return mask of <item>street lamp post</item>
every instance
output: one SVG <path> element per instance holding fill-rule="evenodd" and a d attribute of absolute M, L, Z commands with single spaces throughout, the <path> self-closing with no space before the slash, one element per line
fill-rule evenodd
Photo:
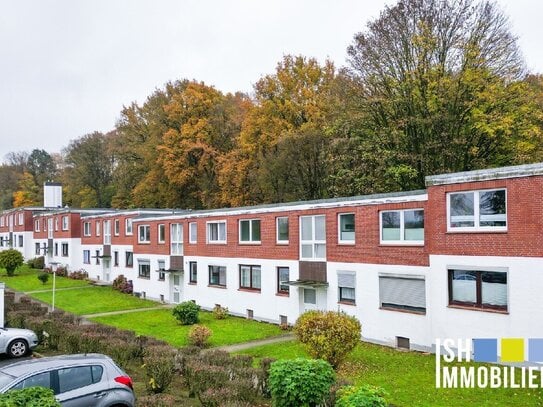
<path fill-rule="evenodd" d="M 54 263 L 50 263 L 53 274 L 53 282 L 52 301 L 52 311 L 56 310 L 55 309 L 55 301 L 56 281 L 56 270 L 59 263 L 53 262 Z"/>

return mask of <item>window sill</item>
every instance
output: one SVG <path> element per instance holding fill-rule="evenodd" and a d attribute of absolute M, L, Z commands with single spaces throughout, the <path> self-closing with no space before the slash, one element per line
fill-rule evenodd
<path fill-rule="evenodd" d="M 276 245 L 286 246 L 289 245 L 289 241 L 276 241 Z"/>
<path fill-rule="evenodd" d="M 462 305 L 452 304 L 448 304 L 447 308 L 455 309 L 459 309 L 471 311 L 476 311 L 483 312 L 492 313 L 496 314 L 509 315 L 509 312 L 507 310 L 503 310 L 490 308 L 483 308 L 474 306 Z"/>
<path fill-rule="evenodd" d="M 239 245 L 260 245 L 263 243 L 260 241 L 238 241 Z"/>
<path fill-rule="evenodd" d="M 412 243 L 404 241 L 395 241 L 385 242 L 381 241 L 379 245 L 381 247 L 424 247 L 425 243 L 423 242 L 412 242 Z"/>
<path fill-rule="evenodd" d="M 158 241 L 158 243 L 156 244 L 163 245 L 165 244 L 165 241 Z"/>
<path fill-rule="evenodd" d="M 339 241 L 338 240 L 337 245 L 342 246 L 355 246 L 356 244 L 356 242 L 354 241 Z"/>
<path fill-rule="evenodd" d="M 288 297 L 291 295 L 287 292 L 278 292 L 277 291 L 276 296 L 283 297 Z"/>
<path fill-rule="evenodd" d="M 152 243 L 149 241 L 138 241 L 138 244 L 141 245 L 149 245 Z"/>
<path fill-rule="evenodd" d="M 125 268 L 129 268 L 131 269 L 134 267 L 132 266 L 126 265 Z"/>
<path fill-rule="evenodd" d="M 261 289 L 250 288 L 246 287 L 241 287 L 237 289 L 239 290 L 237 291 L 248 292 L 257 293 L 261 293 Z"/>
<path fill-rule="evenodd" d="M 470 229 L 465 228 L 461 229 L 447 229 L 446 233 L 449 234 L 467 233 L 468 234 L 493 234 L 497 233 L 500 234 L 504 234 L 508 232 L 508 230 L 506 229 Z"/>
<path fill-rule="evenodd" d="M 192 281 L 187 284 L 189 285 L 196 286 L 197 284 L 197 282 L 193 281 Z"/>
<path fill-rule="evenodd" d="M 342 300 L 338 301 L 338 304 L 352 306 L 356 306 L 356 302 L 352 301 L 349 301 Z"/>
<path fill-rule="evenodd" d="M 426 314 L 426 312 L 418 311 L 414 311 L 397 308 L 381 307 L 379 307 L 380 310 L 397 312 L 410 314 L 417 315 L 425 316 Z"/>
<path fill-rule="evenodd" d="M 208 287 L 214 288 L 225 289 L 228 287 L 220 285 L 209 284 Z"/>
<path fill-rule="evenodd" d="M 149 280 L 150 280 L 150 277 L 140 276 L 138 276 L 138 279 Z"/>
<path fill-rule="evenodd" d="M 228 243 L 225 241 L 208 241 L 207 244 L 212 245 L 225 245 Z"/>

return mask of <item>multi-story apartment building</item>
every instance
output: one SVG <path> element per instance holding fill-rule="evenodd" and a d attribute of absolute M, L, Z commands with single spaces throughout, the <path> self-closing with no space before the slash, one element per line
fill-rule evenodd
<path fill-rule="evenodd" d="M 311 309 L 343 310 L 361 320 L 364 339 L 395 346 L 407 346 L 414 349 L 430 349 L 438 337 L 539 337 L 543 331 L 543 310 L 534 299 L 543 286 L 543 165 L 538 164 L 427 177 L 427 190 L 420 191 L 203 211 L 118 211 L 111 213 L 85 213 L 80 220 L 80 247 L 74 246 L 63 263 L 87 270 L 92 278 L 110 280 L 121 273 L 132 280 L 135 291 L 145 297 L 173 303 L 192 299 L 205 308 L 220 304 L 235 314 L 268 321 L 293 323 L 300 314 Z M 71 211 L 34 214 L 34 222 L 57 216 L 60 222 Z M 33 242 L 41 244 L 45 233 L 36 229 Z"/>

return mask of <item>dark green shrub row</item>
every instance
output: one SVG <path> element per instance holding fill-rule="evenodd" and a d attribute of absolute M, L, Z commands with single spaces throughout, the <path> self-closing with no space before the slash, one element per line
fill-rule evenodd
<path fill-rule="evenodd" d="M 60 403 L 55 398 L 52 390 L 41 387 L 32 387 L 20 390 L 14 390 L 0 395 L 0 407 L 60 407 Z"/>

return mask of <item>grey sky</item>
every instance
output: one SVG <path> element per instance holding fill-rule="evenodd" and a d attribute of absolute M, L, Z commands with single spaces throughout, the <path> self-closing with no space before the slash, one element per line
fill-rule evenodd
<path fill-rule="evenodd" d="M 384 5 L 396 1 L 357 0 L 43 0 L 0 0 L 0 160 L 9 152 L 42 148 L 50 152 L 60 152 L 71 140 L 93 131 L 108 131 L 112 129 L 123 106 L 135 101 L 142 103 L 148 95 L 168 81 L 184 78 L 201 80 L 225 92 L 241 91 L 250 92 L 254 83 L 264 74 L 272 73 L 283 54 L 301 54 L 315 57 L 322 61 L 328 56 L 338 66 L 344 65 L 347 48 L 356 32 L 363 30 L 367 21 L 378 16 Z M 535 72 L 543 72 L 543 54 L 539 45 L 543 34 L 543 2 L 536 0 L 502 0 L 498 2 L 510 17 L 513 31 L 517 35 L 529 69 Z"/>

